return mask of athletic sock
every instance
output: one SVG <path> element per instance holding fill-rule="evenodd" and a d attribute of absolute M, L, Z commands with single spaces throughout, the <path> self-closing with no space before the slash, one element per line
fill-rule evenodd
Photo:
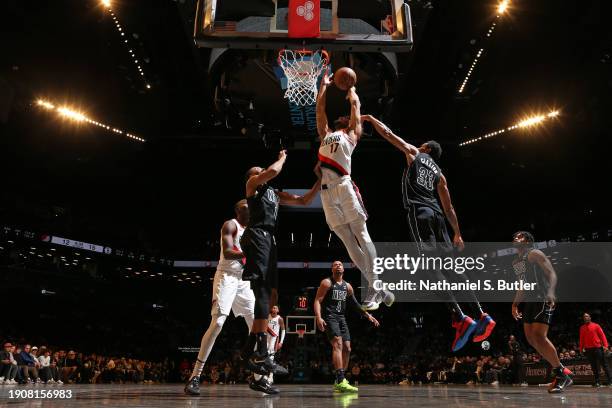
<path fill-rule="evenodd" d="M 341 383 L 344 379 L 345 378 L 345 374 L 344 369 L 337 369 L 336 372 L 336 382 L 337 384 Z"/>
<path fill-rule="evenodd" d="M 257 353 L 261 356 L 263 356 L 267 354 L 267 337 L 265 332 L 259 332 L 261 333 L 256 333 L 256 335 Z"/>
<path fill-rule="evenodd" d="M 253 352 L 254 348 L 256 344 L 256 336 L 254 333 L 250 333 L 244 346 L 241 351 L 241 352 L 240 356 L 242 360 L 245 360 L 249 358 L 249 357 Z"/>
<path fill-rule="evenodd" d="M 462 320 L 465 315 L 457 302 L 454 302 L 451 306 L 451 311 L 453 322 L 457 322 Z"/>

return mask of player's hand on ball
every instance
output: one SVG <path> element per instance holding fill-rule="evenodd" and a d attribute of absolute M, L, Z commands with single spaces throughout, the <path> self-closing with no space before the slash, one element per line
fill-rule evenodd
<path fill-rule="evenodd" d="M 455 234 L 453 238 L 453 243 L 455 247 L 457 247 L 458 250 L 461 251 L 465 248 L 465 245 L 461 235 L 459 234 Z"/>
<path fill-rule="evenodd" d="M 326 325 L 325 321 L 321 318 L 317 318 L 317 326 L 320 331 L 324 332 L 326 327 Z"/>
<path fill-rule="evenodd" d="M 515 320 L 519 320 L 522 319 L 522 313 L 520 313 L 518 309 L 518 305 L 513 304 L 512 307 L 512 314 Z"/>

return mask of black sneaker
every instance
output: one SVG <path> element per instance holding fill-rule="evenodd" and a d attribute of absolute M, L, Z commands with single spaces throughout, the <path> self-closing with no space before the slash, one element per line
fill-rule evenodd
<path fill-rule="evenodd" d="M 257 391 L 272 395 L 279 394 L 279 390 L 271 385 L 263 375 L 258 381 L 253 378 L 249 378 L 249 388 L 255 391 Z"/>
<path fill-rule="evenodd" d="M 184 391 L 186 394 L 191 395 L 200 395 L 200 387 L 199 378 L 197 377 L 192 377 L 185 386 Z"/>
<path fill-rule="evenodd" d="M 254 353 L 247 361 L 248 368 L 254 373 L 262 375 L 266 375 L 272 373 L 275 375 L 282 376 L 287 375 L 288 373 L 287 369 L 275 363 L 272 359 L 270 355 L 261 356 L 256 353 Z"/>
<path fill-rule="evenodd" d="M 555 370 L 556 372 L 555 377 L 548 390 L 549 393 L 562 393 L 565 389 L 573 384 L 573 381 L 571 377 L 573 374 L 570 370 L 562 366 L 559 370 Z"/>

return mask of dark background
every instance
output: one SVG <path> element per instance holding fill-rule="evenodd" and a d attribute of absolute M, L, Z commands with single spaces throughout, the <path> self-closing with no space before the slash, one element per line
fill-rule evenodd
<path fill-rule="evenodd" d="M 146 90 L 109 17 L 96 1 L 6 1 L 1 4 L 0 113 L 0 223 L 5 225 L 178 259 L 215 259 L 219 228 L 232 214 L 232 205 L 244 195 L 243 175 L 250 166 L 271 164 L 278 153 L 265 147 L 262 141 L 215 125 L 217 118 L 211 108 L 211 80 L 206 74 L 208 51 L 194 48 L 192 36 L 195 2 L 162 0 L 115 1 L 113 7 L 129 37 L 152 89 Z M 466 241 L 506 241 L 517 229 L 530 229 L 538 239 L 573 238 L 598 232 L 598 239 L 608 240 L 611 226 L 608 178 L 612 97 L 612 33 L 605 19 L 611 11 L 608 1 L 516 0 L 490 40 L 483 37 L 495 16 L 496 2 L 436 0 L 410 2 L 415 19 L 415 49 L 400 56 L 401 76 L 397 79 L 388 125 L 413 144 L 436 138 L 445 150 L 441 160 Z M 366 137 L 354 155 L 353 176 L 362 191 L 370 217 L 368 225 L 374 241 L 408 240 L 399 186 L 405 159 L 376 135 Z M 315 246 L 326 246 L 329 233 L 322 213 L 282 213 L 279 227 L 280 257 L 287 260 L 325 260 L 331 253 L 309 250 L 304 244 L 312 232 Z M 95 286 L 95 299 L 139 298 L 137 305 L 150 305 L 155 299 L 183 301 L 172 312 L 180 316 L 191 297 L 209 293 L 209 286 L 185 294 L 160 284 L 159 295 L 149 296 L 119 280 L 123 260 L 110 260 L 98 270 L 111 272 L 92 281 L 80 281 L 77 300 L 89 298 L 83 286 Z M 95 127 L 66 122 L 32 105 L 38 97 L 80 108 L 91 117 L 148 139 L 142 145 Z M 289 149 L 287 165 L 274 184 L 288 188 L 309 188 L 314 181 L 315 150 Z M 560 109 L 560 118 L 530 130 L 512 132 L 460 149 L 458 143 L 513 124 L 527 115 L 553 110 Z M 5 289 L 20 276 L 18 291 L 36 275 L 23 274 L 31 264 L 15 272 L 16 263 L 9 257 L 13 275 L 6 275 Z M 456 92 L 479 48 L 486 49 L 463 95 Z M 302 273 L 284 277 L 298 288 L 315 284 L 320 277 Z M 36 304 L 46 310 L 78 310 L 80 302 L 68 306 Z M 83 319 L 110 309 L 105 302 L 98 311 L 82 312 Z M 203 303 L 197 320 L 207 320 L 208 304 Z M 63 285 L 65 275 L 50 275 L 56 286 Z M 362 111 L 378 113 L 376 106 L 364 105 Z M 335 242 L 333 256 L 346 256 Z M 297 244 L 291 246 L 288 239 L 293 231 Z M 115 331 L 119 317 L 108 324 Z M 161 269 L 165 275 L 175 273 L 171 268 Z M 39 291 L 38 282 L 26 290 Z M 106 278 L 109 290 L 99 285 Z M 207 278 L 211 271 L 197 271 Z"/>

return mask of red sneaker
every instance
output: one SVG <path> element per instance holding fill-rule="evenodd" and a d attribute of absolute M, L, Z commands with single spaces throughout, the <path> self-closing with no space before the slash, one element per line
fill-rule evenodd
<path fill-rule="evenodd" d="M 476 328 L 477 324 L 471 317 L 465 315 L 461 320 L 453 323 L 452 325 L 456 330 L 456 335 L 454 341 L 452 345 L 452 351 L 455 352 L 463 348 Z"/>
<path fill-rule="evenodd" d="M 490 335 L 495 327 L 496 323 L 487 313 L 483 313 L 478 321 L 477 326 L 474 333 L 473 342 L 481 342 L 487 339 Z"/>

